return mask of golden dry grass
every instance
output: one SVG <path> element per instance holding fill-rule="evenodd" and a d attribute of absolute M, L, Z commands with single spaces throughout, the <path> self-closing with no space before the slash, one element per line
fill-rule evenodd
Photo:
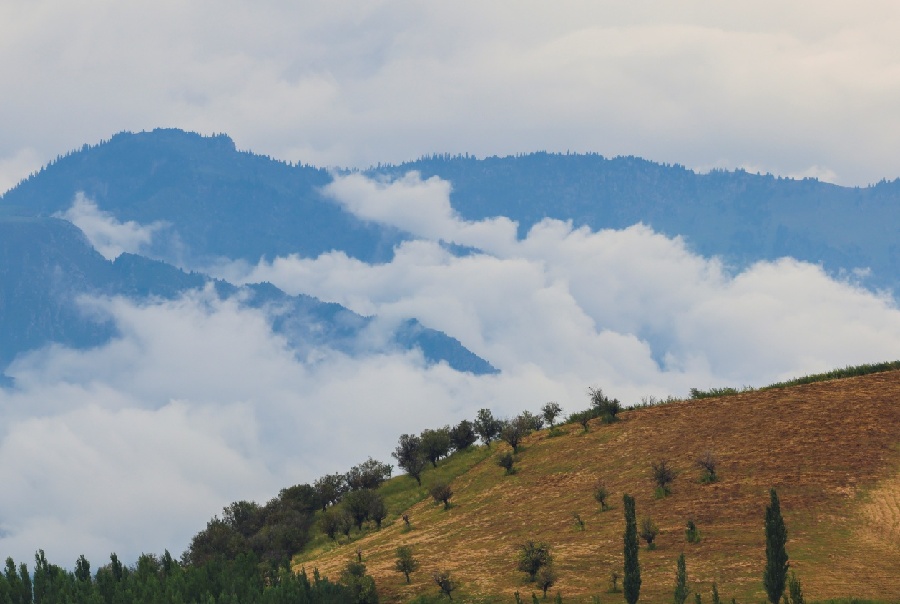
<path fill-rule="evenodd" d="M 709 601 L 712 582 L 717 582 L 723 601 L 756 602 L 764 599 L 761 582 L 764 559 L 763 517 L 770 487 L 777 488 L 789 533 L 788 550 L 792 567 L 802 579 L 807 600 L 853 597 L 895 601 L 900 590 L 900 371 L 622 412 L 622 421 L 608 426 L 594 424 L 586 435 L 577 424 L 563 427 L 565 435 L 549 439 L 546 430 L 529 438 L 519 456 L 518 473 L 507 477 L 489 456 L 453 481 L 453 507 L 446 511 L 428 499 L 410 507 L 413 531 L 396 522 L 351 543 L 304 554 L 302 564 L 335 578 L 359 546 L 384 602 L 404 602 L 421 593 L 437 593 L 429 574 L 438 568 L 451 570 L 464 601 L 498 596 L 508 603 L 517 589 L 528 599 L 535 589 L 515 567 L 517 545 L 530 538 L 551 545 L 560 582 L 550 592 L 560 591 L 567 602 L 589 601 L 596 594 L 605 602 L 620 602 L 623 596 L 606 593 L 609 572 L 622 566 L 622 493 L 636 497 L 638 518 L 650 515 L 661 528 L 656 551 L 641 550 L 642 602 L 671 602 L 678 553 L 685 552 L 691 588 Z M 665 457 L 680 471 L 668 498 L 655 499 L 650 464 Z M 409 586 L 393 568 L 396 547 L 409 544 L 422 565 Z M 709 449 L 719 460 L 719 482 L 701 485 L 694 460 Z M 598 478 L 607 484 L 613 509 L 601 513 L 591 494 Z M 687 519 L 694 518 L 701 532 L 701 543 L 686 544 L 684 530 Z M 577 512 L 586 524 L 583 532 L 576 527 L 572 514 Z"/>

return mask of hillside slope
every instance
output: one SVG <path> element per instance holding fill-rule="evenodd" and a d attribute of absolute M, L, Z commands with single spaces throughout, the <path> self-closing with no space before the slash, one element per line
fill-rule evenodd
<path fill-rule="evenodd" d="M 326 546 L 297 558 L 297 563 L 334 578 L 359 547 L 385 601 L 404 602 L 419 594 L 438 592 L 429 575 L 438 568 L 451 570 L 464 601 L 510 601 L 518 589 L 527 600 L 535 589 L 516 569 L 517 546 L 529 538 L 550 544 L 559 576 L 558 588 L 567 602 L 588 601 L 597 594 L 603 602 L 621 602 L 622 594 L 606 594 L 610 571 L 622 565 L 622 493 L 636 496 L 638 519 L 650 515 L 661 528 L 656 551 L 640 550 L 643 579 L 641 602 L 671 602 L 678 554 L 685 552 L 691 592 L 700 591 L 708 602 L 714 580 L 724 601 L 763 601 L 761 578 L 764 565 L 764 512 L 770 486 L 778 490 L 789 534 L 787 547 L 792 567 L 801 578 L 807 600 L 852 596 L 894 601 L 900 593 L 900 413 L 900 371 L 627 411 L 615 425 L 593 425 L 587 434 L 577 425 L 564 426 L 565 435 L 550 438 L 546 430 L 531 436 L 520 453 L 517 474 L 505 477 L 491 455 L 453 481 L 453 505 L 447 512 L 427 499 L 410 507 L 411 531 L 398 521 L 336 547 Z M 650 473 L 651 462 L 665 457 L 680 471 L 668 498 L 656 499 Z M 396 547 L 410 544 L 422 565 L 409 586 L 393 568 Z M 719 482 L 701 485 L 694 460 L 709 449 L 719 458 Z M 598 478 L 611 490 L 613 509 L 601 513 L 591 495 Z M 685 543 L 685 522 L 694 518 L 703 536 L 699 544 Z M 586 525 L 582 532 L 572 519 L 577 512 Z M 406 475 L 393 480 L 412 481 Z"/>

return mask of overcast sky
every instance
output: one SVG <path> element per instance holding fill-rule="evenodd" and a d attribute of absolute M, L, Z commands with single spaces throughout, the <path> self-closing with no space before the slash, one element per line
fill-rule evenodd
<path fill-rule="evenodd" d="M 411 159 L 431 152 L 472 153 L 479 156 L 534 151 L 594 151 L 610 156 L 631 154 L 699 169 L 740 167 L 786 175 L 810 175 L 845 184 L 863 184 L 900 176 L 900 4 L 887 0 L 853 3 L 825 0 L 789 2 L 654 1 L 482 2 L 359 1 L 337 2 L 279 1 L 254 2 L 216 1 L 9 0 L 0 4 L 0 108 L 0 190 L 8 187 L 56 155 L 121 131 L 171 127 L 230 134 L 240 147 L 284 159 L 321 165 L 360 166 Z"/>
<path fill-rule="evenodd" d="M 551 220 L 540 224 L 519 241 L 514 224 L 502 217 L 475 223 L 460 221 L 448 204 L 452 183 L 410 175 L 387 184 L 355 176 L 338 178 L 326 191 L 330 198 L 363 218 L 397 226 L 413 235 L 387 264 L 369 265 L 339 254 L 270 258 L 254 266 L 222 260 L 217 273 L 236 282 L 268 280 L 289 292 L 311 294 L 390 321 L 412 316 L 451 335 L 502 370 L 498 376 L 477 377 L 426 364 L 418 353 L 349 356 L 325 348 L 298 359 L 270 326 L 270 317 L 205 290 L 168 303 L 84 298 L 84 309 L 113 319 L 122 337 L 89 352 L 53 347 L 19 358 L 9 370 L 18 388 L 0 390 L 0 552 L 27 561 L 40 546 L 54 563 L 69 565 L 83 552 L 97 567 L 112 550 L 131 561 L 141 551 L 178 553 L 214 513 L 235 499 L 267 500 L 283 487 L 337 471 L 374 455 L 386 461 L 398 435 L 473 417 L 482 406 L 506 416 L 557 399 L 568 412 L 586 407 L 585 388 L 596 384 L 629 404 L 647 395 L 687 394 L 688 388 L 763 383 L 849 364 L 894 359 L 900 343 L 900 311 L 895 298 L 827 277 L 819 267 L 786 259 L 730 273 L 717 259 L 695 255 L 682 242 L 638 225 L 623 230 L 594 232 Z M 59 154 L 123 131 L 170 127 L 232 135 L 240 148 L 317 165 L 364 166 L 442 152 L 488 155 L 545 150 L 633 154 L 701 169 L 739 167 L 859 185 L 900 176 L 900 7 L 893 2 L 552 2 L 141 2 L 0 2 L 0 116 L 0 190 Z M 124 223 L 79 196 L 66 214 L 107 258 L 146 248 L 168 225 Z M 465 258 L 448 254 L 440 239 L 476 249 Z"/>

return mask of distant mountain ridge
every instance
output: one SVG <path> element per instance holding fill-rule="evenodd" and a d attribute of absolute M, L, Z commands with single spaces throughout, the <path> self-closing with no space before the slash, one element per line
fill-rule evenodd
<path fill-rule="evenodd" d="M 162 262 L 127 253 L 110 262 L 94 250 L 82 232 L 69 222 L 56 218 L 0 217 L 0 373 L 19 354 L 54 343 L 80 349 L 101 345 L 117 335 L 112 322 L 82 312 L 76 300 L 79 295 L 125 296 L 133 300 L 172 299 L 212 283 L 220 297 L 232 297 L 245 290 L 249 295 L 240 298 L 246 307 L 266 309 L 273 318 L 273 330 L 285 336 L 295 352 L 301 357 L 314 347 L 329 347 L 349 354 L 419 349 L 428 363 L 446 362 L 453 368 L 478 374 L 495 373 L 496 369 L 463 346 L 458 340 L 424 326 L 412 319 L 390 327 L 389 337 L 375 350 L 367 349 L 359 336 L 373 324 L 374 318 L 361 316 L 338 304 L 326 303 L 309 296 L 291 296 L 269 284 L 255 284 L 240 288 L 198 273 L 188 273 Z"/>
<path fill-rule="evenodd" d="M 110 338 L 113 326 L 84 317 L 72 302 L 76 292 L 95 292 L 139 298 L 152 295 L 170 297 L 209 282 L 209 276 L 182 272 L 173 266 L 200 266 L 223 258 L 249 262 L 291 254 L 309 257 L 336 250 L 369 263 L 391 260 L 396 245 L 412 236 L 390 226 L 360 219 L 321 192 L 333 177 L 327 170 L 306 165 L 293 165 L 237 149 L 226 135 L 206 136 L 174 129 L 158 129 L 151 132 L 122 133 L 59 158 L 0 197 L 0 323 L 0 364 L 5 365 L 17 354 L 50 341 L 85 347 Z M 370 177 L 391 178 L 416 170 L 425 178 L 437 176 L 452 183 L 451 204 L 462 219 L 473 221 L 502 215 L 518 222 L 520 236 L 545 217 L 566 220 L 595 229 L 628 227 L 640 221 L 667 235 L 684 237 L 691 249 L 707 256 L 719 256 L 736 268 L 785 256 L 820 264 L 833 275 L 860 278 L 867 287 L 900 289 L 900 179 L 864 188 L 846 188 L 809 179 L 795 180 L 738 171 L 698 174 L 677 165 L 664 165 L 633 157 L 534 153 L 520 156 L 484 158 L 437 156 L 365 170 Z M 297 349 L 321 344 L 353 352 L 357 337 L 376 321 L 311 298 L 288 296 L 272 286 L 251 286 L 250 303 L 276 308 L 274 327 L 287 335 Z M 143 257 L 124 253 L 114 262 L 105 261 L 74 226 L 57 218 L 69 209 L 80 192 L 118 220 L 165 224 Z M 446 361 L 459 370 L 487 373 L 497 371 L 448 334 L 435 332 L 408 316 L 385 344 L 401 350 L 420 348 L 429 362 Z M 222 296 L 237 290 L 221 281 L 215 285 Z M 870 276 L 856 277 L 854 269 L 871 269 Z M 448 246 L 452 254 L 471 252 Z"/>
<path fill-rule="evenodd" d="M 787 256 L 821 265 L 833 275 L 868 267 L 873 272 L 864 283 L 875 287 L 900 289 L 900 179 L 863 188 L 842 187 L 810 179 L 796 180 L 739 171 L 699 174 L 678 165 L 665 165 L 634 157 L 605 158 L 595 154 L 553 154 L 541 152 L 512 157 L 433 156 L 397 165 L 379 166 L 365 172 L 373 176 L 396 176 L 415 169 L 425 178 L 437 176 L 452 182 L 451 202 L 456 212 L 467 221 L 503 215 L 519 222 L 521 234 L 546 216 L 593 228 L 622 228 L 642 222 L 665 234 L 683 236 L 693 250 L 708 256 L 717 255 L 736 267 Z M 0 212 L 48 216 L 67 209 L 79 190 L 122 221 L 167 221 L 195 258 L 225 257 L 256 262 L 261 258 L 295 253 L 310 257 L 336 249 L 368 262 L 389 260 L 394 246 L 408 236 L 394 228 L 361 220 L 322 195 L 321 188 L 333 179 L 326 170 L 305 165 L 293 165 L 238 150 L 226 135 L 206 137 L 173 129 L 160 129 L 149 132 L 117 134 L 104 143 L 85 147 L 56 160 L 0 197 Z"/>

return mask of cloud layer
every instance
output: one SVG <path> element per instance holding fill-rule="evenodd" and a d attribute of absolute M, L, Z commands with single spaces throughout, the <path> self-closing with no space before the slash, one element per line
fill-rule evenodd
<path fill-rule="evenodd" d="M 759 384 L 849 364 L 894 359 L 900 342 L 900 313 L 895 300 L 829 278 L 818 267 L 788 259 L 755 265 L 737 273 L 644 226 L 596 232 L 549 220 L 535 225 L 523 240 L 516 239 L 516 225 L 503 217 L 474 223 L 460 220 L 449 204 L 450 183 L 411 174 L 390 183 L 354 175 L 337 178 L 324 192 L 359 216 L 395 225 L 413 234 L 388 263 L 369 265 L 336 252 L 315 258 L 283 257 L 251 267 L 237 263 L 217 268 L 234 282 L 269 281 L 292 293 L 308 293 L 390 321 L 412 316 L 455 337 L 503 372 L 478 378 L 440 365 L 428 366 L 419 353 L 346 355 L 324 347 L 293 349 L 271 329 L 271 316 L 205 289 L 172 301 L 83 298 L 83 306 L 114 321 L 120 336 L 102 347 L 79 352 L 55 346 L 20 357 L 8 371 L 17 387 L 0 391 L 0 483 L 7 485 L 0 501 L 0 552 L 26 561 L 41 546 L 53 561 L 69 565 L 82 553 L 99 563 L 113 550 L 129 561 L 143 551 L 183 551 L 193 533 L 226 504 L 239 499 L 268 500 L 281 488 L 345 469 L 371 455 L 387 462 L 398 435 L 471 418 L 484 406 L 505 417 L 556 399 L 568 413 L 587 407 L 586 387 L 596 385 L 630 405 L 644 396 L 686 395 L 690 387 Z M 105 224 L 108 241 L 140 243 L 144 226 L 111 224 L 85 202 L 75 214 Z"/>
<path fill-rule="evenodd" d="M 212 2 L 82 2 L 76 6 L 61 0 L 41 0 L 0 6 L 0 76 L 8 85 L 0 94 L 6 125 L 0 147 L 0 173 L 8 183 L 17 165 L 24 177 L 35 166 L 32 152 L 43 160 L 122 131 L 168 126 L 232 134 L 239 146 L 284 159 L 324 165 L 365 165 L 411 159 L 431 152 L 472 153 L 480 156 L 538 150 L 599 152 L 609 156 L 630 154 L 701 168 L 740 166 L 787 175 L 814 175 L 848 184 L 863 184 L 897 176 L 900 86 L 900 7 L 886 0 L 857 5 L 834 1 L 737 4 L 692 0 L 675 5 L 658 0 L 632 4 L 605 1 L 486 3 L 463 0 L 448 5 L 413 2 L 272 2 L 261 5 Z"/>

